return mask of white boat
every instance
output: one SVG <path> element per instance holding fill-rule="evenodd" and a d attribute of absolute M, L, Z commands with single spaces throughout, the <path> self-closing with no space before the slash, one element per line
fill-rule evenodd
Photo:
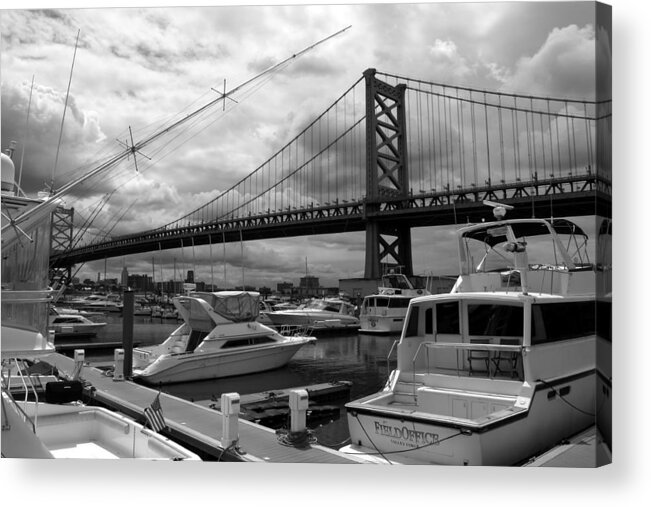
<path fill-rule="evenodd" d="M 396 267 L 389 272 L 382 276 L 381 283 L 377 293 L 364 298 L 360 311 L 360 332 L 365 333 L 382 334 L 399 333 L 402 329 L 410 301 L 415 297 L 431 294 L 428 290 L 421 288 L 415 288 L 407 276 L 401 273 Z"/>
<path fill-rule="evenodd" d="M 309 328 L 315 331 L 351 329 L 357 329 L 360 325 L 360 321 L 355 315 L 354 305 L 344 300 L 332 298 L 333 299 L 314 299 L 303 306 L 295 309 L 275 311 L 267 314 L 275 327 L 280 328 L 287 326 Z"/>
<path fill-rule="evenodd" d="M 273 323 L 267 313 L 274 311 L 272 304 L 269 301 L 261 300 L 259 302 L 259 314 L 256 321 L 266 326 L 273 326 Z"/>
<path fill-rule="evenodd" d="M 172 441 L 122 415 L 100 407 L 91 407 L 80 404 L 53 404 L 42 402 L 16 402 L 8 393 L 2 390 L 3 412 L 8 428 L 2 430 L 2 457 L 29 458 L 69 458 L 92 459 L 115 459 L 124 458 L 154 460 L 201 460 L 198 456 Z"/>
<path fill-rule="evenodd" d="M 91 320 L 84 314 L 78 311 L 68 311 L 64 309 L 51 306 L 50 310 L 49 327 L 55 334 L 55 338 L 91 337 L 96 336 L 98 331 L 106 326 L 107 322 L 95 322 Z"/>
<path fill-rule="evenodd" d="M 595 424 L 595 345 L 595 268 L 587 262 L 587 235 L 569 220 L 520 219 L 499 221 L 466 227 L 458 232 L 461 273 L 451 293 L 412 299 L 397 350 L 397 366 L 380 392 L 346 404 L 351 444 L 341 450 L 374 462 L 462 465 L 514 465 Z M 532 261 L 540 254 L 548 254 L 542 261 Z M 539 242 L 547 238 L 546 250 Z"/>
<path fill-rule="evenodd" d="M 287 364 L 298 350 L 316 338 L 305 336 L 285 336 L 270 328 L 255 321 L 259 312 L 258 294 L 249 292 L 224 291 L 211 293 L 195 293 L 174 298 L 173 303 L 184 322 L 162 344 L 134 349 L 133 354 L 134 377 L 152 385 L 219 378 L 260 372 L 281 367 Z"/>
<path fill-rule="evenodd" d="M 54 352 L 53 331 L 48 331 L 49 310 L 52 292 L 47 286 L 50 249 L 51 213 L 60 202 L 56 199 L 35 200 L 15 195 L 13 180 L 13 164 L 7 155 L 2 154 L 2 282 L 0 347 L 2 360 L 1 388 L 2 414 L 1 446 L 3 458 L 138 458 L 142 459 L 199 460 L 197 456 L 159 434 L 145 429 L 134 421 L 109 410 L 60 399 L 50 400 L 36 395 L 35 377 L 25 373 L 25 361 L 46 357 Z M 15 385 L 16 375 L 19 379 L 26 397 L 22 400 L 16 400 L 9 390 Z M 49 385 L 61 385 L 57 379 L 47 374 Z M 27 395 L 31 391 L 37 401 L 28 401 Z M 26 213 L 25 218 L 18 226 L 15 221 Z"/>
<path fill-rule="evenodd" d="M 87 297 L 80 301 L 74 302 L 74 305 L 81 310 L 107 312 L 122 312 L 123 306 L 120 296 L 116 294 L 110 294 L 106 295 L 96 294 Z"/>

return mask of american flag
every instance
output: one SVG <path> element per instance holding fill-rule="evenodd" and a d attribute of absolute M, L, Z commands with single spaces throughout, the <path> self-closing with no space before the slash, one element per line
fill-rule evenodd
<path fill-rule="evenodd" d="M 145 415 L 149 424 L 154 431 L 159 432 L 166 428 L 166 424 L 163 415 L 162 408 L 160 402 L 160 391 L 154 400 L 148 408 L 147 406 L 144 410 Z"/>

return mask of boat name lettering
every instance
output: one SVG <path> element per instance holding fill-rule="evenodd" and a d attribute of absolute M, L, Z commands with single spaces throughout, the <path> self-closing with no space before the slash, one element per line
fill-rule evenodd
<path fill-rule="evenodd" d="M 400 427 L 387 425 L 375 422 L 375 432 L 380 435 L 393 438 L 404 440 L 417 445 L 438 445 L 439 435 L 435 433 L 420 431 L 404 426 Z"/>

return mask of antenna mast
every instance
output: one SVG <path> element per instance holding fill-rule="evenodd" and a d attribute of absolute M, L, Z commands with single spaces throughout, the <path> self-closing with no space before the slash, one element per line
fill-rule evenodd
<path fill-rule="evenodd" d="M 78 30 L 77 39 L 76 37 L 75 47 L 73 55 L 73 59 L 71 68 L 64 107 L 60 129 L 59 137 L 56 154 L 55 161 L 52 172 L 51 176 L 50 185 L 50 195 L 53 195 L 54 191 L 54 179 L 57 166 L 62 138 L 63 129 L 67 107 L 69 96 L 70 89 L 78 45 L 80 30 Z"/>

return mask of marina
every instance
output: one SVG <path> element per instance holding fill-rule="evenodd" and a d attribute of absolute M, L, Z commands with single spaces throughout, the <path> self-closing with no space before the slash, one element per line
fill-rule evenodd
<path fill-rule="evenodd" d="M 323 66 L 323 55 L 339 54 L 353 26 L 329 27 L 318 37 L 298 37 L 299 51 L 276 39 L 261 46 L 258 60 L 230 66 L 230 75 L 180 112 L 162 110 L 173 102 L 135 107 L 141 95 L 157 96 L 161 85 L 112 90 L 125 104 L 72 116 L 99 123 L 76 144 L 63 135 L 70 94 L 76 54 L 106 49 L 102 38 L 64 40 L 74 54 L 57 145 L 44 142 L 51 129 L 38 128 L 38 141 L 3 136 L 2 171 L 2 458 L 75 459 L 388 466 L 601 467 L 612 460 L 612 264 L 611 99 L 596 98 L 593 87 L 585 87 L 585 96 L 532 86 L 512 93 L 502 82 L 452 84 L 419 64 L 426 76 L 372 67 L 330 71 Z M 188 65 L 162 61 L 147 70 L 171 69 L 164 82 L 178 94 L 173 104 L 187 103 L 202 74 Z M 101 129 L 113 111 L 122 130 L 108 135 Z M 56 157 L 49 179 L 43 179 L 44 149 Z M 137 58 L 120 62 L 150 61 L 155 52 L 140 45 Z M 34 92 L 41 103 L 45 85 L 31 83 L 26 120 Z M 27 98 L 23 90 L 12 95 L 18 112 Z M 10 19 L 37 20 L 43 15 L 17 12 Z M 177 21 L 163 15 L 159 30 Z M 312 84 L 291 91 L 303 77 Z M 56 170 L 62 146 L 65 169 Z M 582 17 L 591 21 L 596 13 L 587 8 Z M 88 150 L 105 143 L 97 156 Z M 157 120 L 144 112 L 157 108 Z"/>

